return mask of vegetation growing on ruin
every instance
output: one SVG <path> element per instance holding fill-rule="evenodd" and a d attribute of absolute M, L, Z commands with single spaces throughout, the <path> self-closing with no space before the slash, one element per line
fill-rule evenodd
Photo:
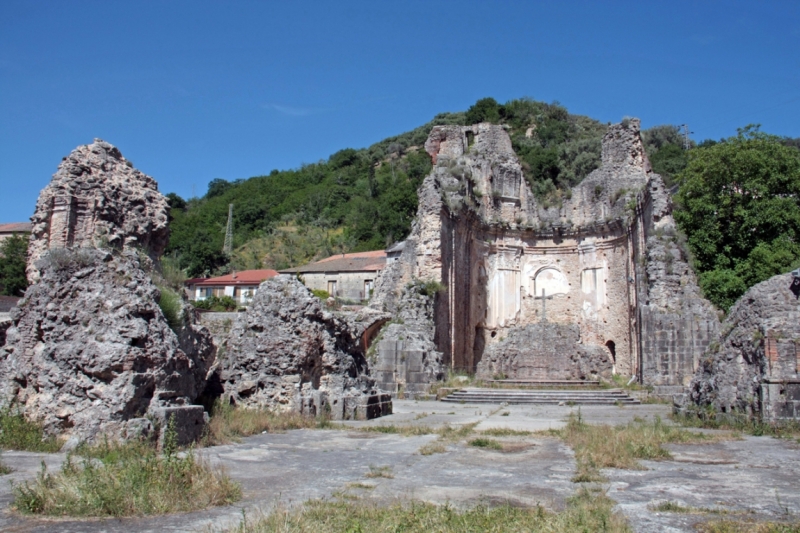
<path fill-rule="evenodd" d="M 679 208 L 675 213 L 676 220 L 688 237 L 688 244 L 694 256 L 700 284 L 705 296 L 721 309 L 726 310 L 750 287 L 773 276 L 800 266 L 800 150 L 787 144 L 785 139 L 760 132 L 757 125 L 739 129 L 738 135 L 716 143 L 706 143 L 690 151 L 687 166 L 677 177 L 680 187 L 676 197 Z"/>
<path fill-rule="evenodd" d="M 152 443 L 134 441 L 123 444 L 105 442 L 97 446 L 81 448 L 78 455 L 70 453 L 57 473 L 50 473 L 44 465 L 35 480 L 13 486 L 14 507 L 22 513 L 56 516 L 128 516 L 162 514 L 187 511 L 232 503 L 241 497 L 241 488 L 226 475 L 196 457 L 193 451 L 178 453 L 173 430 L 166 435 L 163 453 L 159 453 Z"/>
<path fill-rule="evenodd" d="M 10 405 L 0 409 L 0 450 L 14 450 L 52 453 L 59 450 L 63 444 L 61 440 L 53 436 L 45 435 L 42 426 L 25 418 L 22 414 Z"/>
<path fill-rule="evenodd" d="M 773 521 L 765 522 L 758 522 L 754 520 L 740 519 L 741 520 L 727 519 L 722 520 L 715 520 L 699 524 L 695 527 L 699 533 L 800 533 L 800 523 L 795 519 L 788 522 L 777 522 Z"/>
<path fill-rule="evenodd" d="M 386 505 L 361 500 L 351 493 L 335 499 L 309 501 L 302 505 L 290 507 L 278 506 L 265 516 L 245 519 L 229 533 L 293 532 L 326 533 L 343 531 L 385 533 L 401 531 L 408 533 L 427 533 L 433 531 L 441 533 L 493 533 L 517 531 L 559 533 L 588 532 L 626 533 L 630 531 L 623 516 L 612 510 L 615 503 L 603 492 L 584 489 L 568 499 L 566 509 L 554 513 L 541 507 L 519 507 L 510 505 L 488 506 L 482 505 L 462 510 L 445 504 L 440 506 L 414 500 Z"/>
<path fill-rule="evenodd" d="M 0 244 L 0 282 L 1 294 L 9 296 L 23 296 L 28 285 L 25 271 L 26 267 L 28 240 L 25 236 L 15 234 L 3 240 Z"/>
<path fill-rule="evenodd" d="M 330 426 L 330 421 L 324 417 L 317 418 L 293 412 L 277 412 L 261 408 L 247 408 L 234 406 L 221 400 L 217 400 L 213 406 L 203 443 L 209 446 L 239 442 L 241 438 L 265 432 L 269 433 L 295 429 L 312 428 L 324 428 Z"/>

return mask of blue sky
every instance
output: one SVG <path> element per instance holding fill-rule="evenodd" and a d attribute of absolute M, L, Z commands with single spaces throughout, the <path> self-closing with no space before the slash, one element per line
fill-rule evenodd
<path fill-rule="evenodd" d="M 734 135 L 738 126 L 761 122 L 763 131 L 800 138 L 800 2 L 670 1 L 515 2 L 507 1 L 344 2 L 210 1 L 1 1 L 0 6 L 0 222 L 25 220 L 32 214 L 39 190 L 48 183 L 63 155 L 98 136 L 117 146 L 139 169 L 156 178 L 162 191 L 188 196 L 205 194 L 209 180 L 245 178 L 324 159 L 343 147 L 359 148 L 421 125 L 440 112 L 465 110 L 478 99 L 489 95 L 501 102 L 524 96 L 563 103 L 570 111 L 613 123 L 628 115 L 642 118 L 643 126 L 688 123 L 696 140 Z"/>

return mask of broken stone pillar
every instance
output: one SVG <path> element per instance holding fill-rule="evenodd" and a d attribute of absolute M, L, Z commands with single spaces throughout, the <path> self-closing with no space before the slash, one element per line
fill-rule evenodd
<path fill-rule="evenodd" d="M 32 228 L 28 253 L 27 275 L 31 284 L 38 280 L 39 274 L 36 263 L 49 249 L 84 247 L 138 248 L 144 251 L 154 260 L 161 256 L 168 242 L 168 202 L 158 191 L 155 180 L 134 168 L 132 163 L 124 158 L 117 148 L 97 138 L 92 144 L 79 146 L 62 161 L 49 184 L 41 191 L 32 219 Z"/>
<path fill-rule="evenodd" d="M 281 275 L 262 283 L 246 312 L 240 313 L 223 348 L 218 370 L 227 398 L 243 407 L 259 407 L 341 419 L 366 419 L 391 413 L 391 397 L 376 388 L 374 379 L 369 376 L 362 338 L 364 332 L 374 320 L 385 320 L 389 317 L 382 313 L 373 313 L 361 327 L 347 323 L 354 317 L 338 316 L 322 309 L 321 301 L 293 276 Z"/>

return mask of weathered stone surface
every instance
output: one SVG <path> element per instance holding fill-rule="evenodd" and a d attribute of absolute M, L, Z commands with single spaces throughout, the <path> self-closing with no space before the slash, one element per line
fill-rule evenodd
<path fill-rule="evenodd" d="M 15 402 L 28 418 L 41 421 L 47 432 L 70 436 L 89 441 L 102 433 L 123 439 L 141 432 L 141 418 L 160 408 L 190 405 L 203 390 L 208 369 L 215 356 L 209 332 L 193 323 L 192 313 L 183 313 L 178 335 L 171 330 L 158 304 L 159 290 L 142 267 L 136 252 L 125 251 L 114 254 L 103 250 L 82 248 L 74 250 L 53 249 L 36 264 L 41 280 L 28 288 L 24 298 L 12 313 L 12 325 L 7 332 L 7 343 L 0 350 L 0 394 L 5 402 Z"/>
<path fill-rule="evenodd" d="M 242 406 L 255 406 L 294 411 L 314 415 L 329 414 L 333 419 L 355 419 L 372 417 L 391 412 L 391 399 L 375 389 L 375 382 L 368 374 L 362 338 L 369 326 L 356 327 L 347 323 L 358 321 L 353 317 L 340 317 L 324 310 L 319 300 L 294 277 L 281 275 L 262 283 L 247 311 L 239 314 L 220 356 L 219 374 L 227 397 Z M 372 311 L 373 316 L 386 320 L 386 315 Z"/>
<path fill-rule="evenodd" d="M 135 247 L 145 250 L 153 260 L 161 255 L 168 241 L 168 202 L 158 190 L 155 180 L 134 168 L 131 162 L 125 159 L 117 148 L 99 139 L 95 139 L 94 143 L 78 147 L 63 160 L 49 185 L 40 194 L 32 220 L 32 230 L 29 244 L 27 274 L 30 282 L 35 282 L 40 276 L 35 264 L 50 248 L 58 248 L 109 246 L 114 248 Z"/>
<path fill-rule="evenodd" d="M 716 310 L 702 298 L 676 234 L 670 196 L 660 177 L 652 172 L 639 133 L 640 121 L 632 119 L 610 126 L 603 140 L 601 166 L 557 201 L 534 197 L 504 127 L 487 124 L 434 127 L 425 146 L 435 165 L 420 187 L 418 213 L 399 259 L 387 267 L 378 280 L 371 305 L 397 314 L 408 303 L 403 288 L 418 279 L 443 285 L 426 317 L 434 327 L 419 330 L 439 353 L 444 367 L 457 371 L 495 373 L 495 367 L 539 368 L 536 375 L 558 379 L 573 372 L 565 370 L 571 357 L 587 362 L 584 373 L 606 374 L 608 361 L 613 372 L 639 378 L 645 383 L 661 387 L 687 385 L 706 346 L 713 340 L 719 326 Z M 390 361 L 394 361 L 395 381 L 406 375 L 396 345 L 384 341 L 378 350 L 382 376 L 391 376 Z M 556 349 L 551 340 L 554 324 L 571 333 L 576 326 L 582 348 L 576 348 L 571 341 Z M 520 337 L 520 347 L 499 340 Z M 399 339 L 402 333 L 394 332 L 389 338 Z M 381 380 L 382 386 L 391 388 L 389 380 Z"/>
<path fill-rule="evenodd" d="M 378 386 L 382 389 L 398 396 L 413 397 L 426 394 L 429 388 L 429 384 L 445 377 L 445 369 L 442 363 L 442 354 L 437 350 L 433 341 L 435 330 L 432 318 L 436 292 L 426 291 L 423 284 L 417 282 L 406 285 L 401 294 L 402 305 L 398 307 L 393 319 L 381 331 L 370 359 L 372 375 L 376 377 Z"/>
<path fill-rule="evenodd" d="M 800 336 L 800 304 L 790 289 L 792 278 L 790 273 L 773 277 L 749 289 L 731 309 L 722 327 L 721 340 L 710 348 L 691 383 L 688 395 L 676 398 L 681 409 L 692 406 L 711 407 L 719 413 L 738 413 L 763 417 L 767 419 L 800 418 L 800 360 L 796 343 Z"/>
<path fill-rule="evenodd" d="M 507 337 L 491 345 L 477 366 L 477 376 L 484 379 L 578 380 L 596 380 L 600 378 L 610 379 L 613 371 L 613 359 L 605 347 L 581 344 L 579 326 L 572 324 L 557 324 L 546 321 L 516 328 L 510 330 Z"/>

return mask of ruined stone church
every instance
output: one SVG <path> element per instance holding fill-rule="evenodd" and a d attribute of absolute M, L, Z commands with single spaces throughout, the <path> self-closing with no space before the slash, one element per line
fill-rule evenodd
<path fill-rule="evenodd" d="M 475 372 L 479 377 L 533 380 L 585 380 L 617 374 L 633 378 L 665 395 L 681 390 L 690 381 L 708 344 L 718 336 L 719 320 L 716 309 L 702 297 L 675 228 L 671 197 L 660 176 L 652 172 L 640 135 L 640 121 L 632 119 L 610 127 L 603 140 L 601 165 L 579 184 L 548 205 L 534 197 L 504 127 L 488 124 L 434 127 L 424 145 L 435 166 L 420 188 L 418 213 L 400 259 L 388 267 L 378 281 L 372 305 L 391 312 L 395 318 L 378 337 L 372 368 L 383 390 L 413 394 L 426 391 L 430 383 L 451 371 Z"/>

